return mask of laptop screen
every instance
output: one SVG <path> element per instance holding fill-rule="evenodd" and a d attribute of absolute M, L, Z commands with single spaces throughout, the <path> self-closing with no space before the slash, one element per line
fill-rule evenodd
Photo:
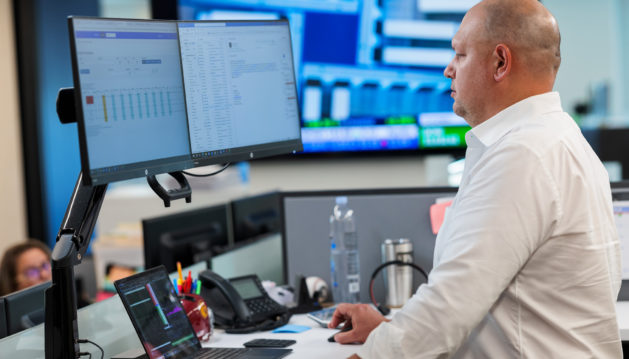
<path fill-rule="evenodd" d="M 173 286 L 164 267 L 160 266 L 115 282 L 116 288 L 143 345 L 150 358 L 186 358 L 199 350 L 201 346 L 187 317 L 178 299 Z"/>

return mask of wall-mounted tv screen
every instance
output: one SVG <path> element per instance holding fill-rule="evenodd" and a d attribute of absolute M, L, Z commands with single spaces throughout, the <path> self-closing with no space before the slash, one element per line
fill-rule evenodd
<path fill-rule="evenodd" d="M 302 139 L 305 152 L 417 151 L 462 151 L 465 147 L 465 134 L 469 128 L 465 121 L 452 112 L 453 101 L 450 95 L 450 80 L 443 77 L 443 71 L 453 56 L 451 39 L 457 30 L 465 12 L 479 1 L 474 0 L 191 0 L 178 0 L 176 7 L 179 19 L 288 19 L 290 23 L 301 115 Z M 154 0 L 154 10 L 162 1 Z"/>

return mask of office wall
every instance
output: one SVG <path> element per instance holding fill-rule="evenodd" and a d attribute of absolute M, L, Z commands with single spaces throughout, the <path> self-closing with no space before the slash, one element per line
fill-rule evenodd
<path fill-rule="evenodd" d="M 35 28 L 37 39 L 38 102 L 40 107 L 39 112 L 38 125 L 41 136 L 39 146 L 40 153 L 44 211 L 47 237 L 46 241 L 52 248 L 80 170 L 80 163 L 77 124 L 61 124 L 56 113 L 56 99 L 59 88 L 73 86 L 67 19 L 67 15 L 97 16 L 99 3 L 95 0 L 35 0 L 36 5 L 35 17 L 36 21 Z"/>
<path fill-rule="evenodd" d="M 17 80 L 16 57 L 14 41 L 13 9 L 11 0 L 0 0 L 0 55 L 0 98 L 0 107 L 1 111 L 0 124 L 0 225 L 2 232 L 0 236 L 0 255 L 11 245 L 26 238 L 25 201 L 24 193 L 22 159 L 20 123 Z"/>
<path fill-rule="evenodd" d="M 544 5 L 553 13 L 560 27 L 562 38 L 561 50 L 562 54 L 562 63 L 557 78 L 555 89 L 560 92 L 565 110 L 574 114 L 574 104 L 588 100 L 590 94 L 589 90 L 606 83 L 610 86 L 609 108 L 611 116 L 604 121 L 615 124 L 624 122 L 626 126 L 629 119 L 624 113 L 627 108 L 624 81 L 620 75 L 623 70 L 623 60 L 627 59 L 621 51 L 621 45 L 629 36 L 627 24 L 623 30 L 621 22 L 626 22 L 619 10 L 628 6 L 623 4 L 627 0 L 599 0 L 595 1 L 585 0 L 543 0 Z"/>

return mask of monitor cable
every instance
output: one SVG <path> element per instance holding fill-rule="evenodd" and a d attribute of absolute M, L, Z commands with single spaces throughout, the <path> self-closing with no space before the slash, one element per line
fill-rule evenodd
<path fill-rule="evenodd" d="M 216 175 L 222 172 L 226 169 L 231 165 L 231 163 L 227 163 L 223 165 L 223 167 L 218 170 L 217 171 L 205 174 L 198 174 L 190 172 L 184 171 L 180 171 L 186 175 L 193 177 L 207 177 L 211 176 Z"/>
<path fill-rule="evenodd" d="M 376 268 L 371 276 L 369 287 L 370 298 L 373 304 L 378 310 L 382 315 L 388 315 L 391 310 L 384 305 L 377 302 L 375 298 L 373 288 L 375 279 L 381 270 L 389 266 L 394 265 L 405 266 L 409 266 L 418 271 L 423 275 L 427 282 L 428 276 L 424 270 L 419 266 L 415 264 L 410 262 L 406 262 L 399 260 L 394 260 L 383 263 Z"/>
<path fill-rule="evenodd" d="M 78 339 L 77 342 L 81 344 L 89 343 L 95 346 L 100 350 L 101 354 L 101 359 L 105 358 L 104 357 L 104 351 L 102 347 L 94 342 L 90 340 L 86 339 Z M 88 355 L 90 359 L 91 359 L 92 356 L 90 352 L 82 352 L 78 355 L 81 356 Z"/>

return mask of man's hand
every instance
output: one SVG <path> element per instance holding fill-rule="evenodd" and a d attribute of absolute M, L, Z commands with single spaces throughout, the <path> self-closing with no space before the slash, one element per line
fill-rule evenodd
<path fill-rule="evenodd" d="M 371 331 L 377 327 L 382 321 L 389 321 L 368 304 L 351 304 L 343 303 L 338 305 L 334 313 L 331 321 L 328 325 L 328 328 L 336 328 L 341 322 L 351 323 L 353 329 L 346 332 L 336 334 L 334 338 L 335 341 L 342 344 L 355 343 L 364 343 Z"/>

